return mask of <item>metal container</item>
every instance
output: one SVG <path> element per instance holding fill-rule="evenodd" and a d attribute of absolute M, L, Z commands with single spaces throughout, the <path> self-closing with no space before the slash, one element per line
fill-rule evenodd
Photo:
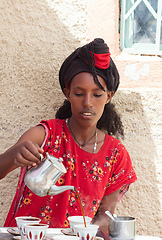
<path fill-rule="evenodd" d="M 111 237 L 115 240 L 131 240 L 135 239 L 135 219 L 134 217 L 118 216 L 115 221 L 111 219 L 110 218 L 109 227 L 109 233 L 110 237 Z"/>

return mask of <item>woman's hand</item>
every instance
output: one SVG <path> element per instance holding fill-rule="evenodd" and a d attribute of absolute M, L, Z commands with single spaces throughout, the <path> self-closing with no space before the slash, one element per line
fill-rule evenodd
<path fill-rule="evenodd" d="M 34 143 L 31 141 L 26 141 L 24 142 L 19 144 L 15 146 L 15 154 L 14 163 L 17 167 L 34 166 L 38 163 L 39 163 L 41 158 L 40 153 L 41 153 L 45 152 L 37 145 L 39 144 Z"/>
<path fill-rule="evenodd" d="M 120 189 L 119 189 L 114 192 L 108 195 L 103 197 L 99 207 L 96 214 L 93 219 L 92 222 L 94 224 L 96 224 L 100 226 L 99 229 L 104 232 L 107 233 L 109 222 L 109 218 L 105 212 L 107 210 L 109 210 L 113 215 L 116 206 L 119 195 Z"/>
<path fill-rule="evenodd" d="M 8 149 L 7 151 L 2 154 L 0 154 L 0 179 L 4 178 L 7 174 L 17 168 L 17 167 L 34 166 L 40 161 L 40 153 L 43 153 L 43 149 L 41 149 L 41 147 L 45 138 L 45 130 L 43 126 L 39 125 L 30 129 L 23 134 L 15 145 Z"/>

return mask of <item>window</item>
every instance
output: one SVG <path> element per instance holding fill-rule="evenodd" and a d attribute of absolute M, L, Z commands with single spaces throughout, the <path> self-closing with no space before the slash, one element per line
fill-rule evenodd
<path fill-rule="evenodd" d="M 121 0 L 121 25 L 120 27 L 121 31 L 120 46 L 122 50 L 131 53 L 139 54 L 162 55 L 162 0 Z"/>

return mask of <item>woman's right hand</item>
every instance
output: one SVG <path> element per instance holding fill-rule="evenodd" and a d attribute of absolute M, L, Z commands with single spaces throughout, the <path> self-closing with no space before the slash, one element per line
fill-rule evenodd
<path fill-rule="evenodd" d="M 15 168 L 20 167 L 31 166 L 35 166 L 40 160 L 40 153 L 43 153 L 44 151 L 41 147 L 45 138 L 45 130 L 43 126 L 39 125 L 38 125 L 26 131 L 20 138 L 17 143 L 2 154 L 0 154 L 0 179 L 4 178 L 7 174 L 15 169 Z"/>
<path fill-rule="evenodd" d="M 17 167 L 34 166 L 38 163 L 39 163 L 41 158 L 40 153 L 42 154 L 44 151 L 37 145 L 39 144 L 34 143 L 31 141 L 26 141 L 15 145 L 14 156 L 14 163 L 16 166 Z"/>

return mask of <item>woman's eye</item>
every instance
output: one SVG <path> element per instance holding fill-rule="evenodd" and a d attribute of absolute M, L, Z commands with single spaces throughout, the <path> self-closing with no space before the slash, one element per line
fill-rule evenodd
<path fill-rule="evenodd" d="M 75 93 L 74 92 L 75 96 L 80 97 L 84 95 L 84 93 Z M 103 95 L 101 94 L 93 94 L 94 97 L 99 98 Z"/>
<path fill-rule="evenodd" d="M 78 97 L 84 95 L 81 93 L 75 93 L 76 97 L 77 95 Z"/>
<path fill-rule="evenodd" d="M 98 98 L 102 96 L 102 94 L 94 94 L 94 96 Z"/>

